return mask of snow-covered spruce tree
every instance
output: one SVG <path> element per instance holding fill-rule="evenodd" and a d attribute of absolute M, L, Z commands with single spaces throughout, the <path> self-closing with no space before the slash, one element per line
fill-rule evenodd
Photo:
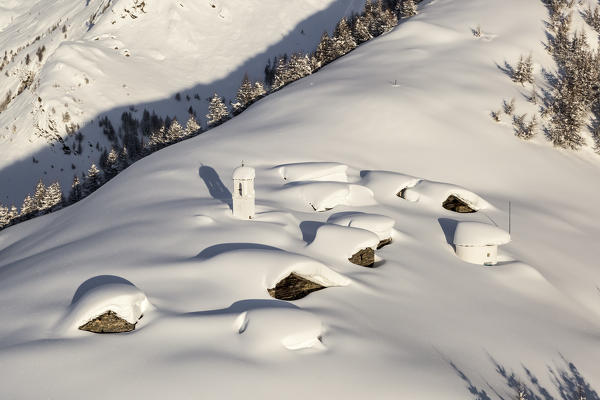
<path fill-rule="evenodd" d="M 365 24 L 363 16 L 357 16 L 354 20 L 353 28 L 352 30 L 353 36 L 358 44 L 365 42 L 373 38 L 368 28 L 368 24 Z"/>
<path fill-rule="evenodd" d="M 533 83 L 533 69 L 532 56 L 530 55 L 525 58 L 521 55 L 518 64 L 514 69 L 512 75 L 512 80 L 515 82 L 520 83 L 524 86 L 525 83 Z"/>
<path fill-rule="evenodd" d="M 43 201 L 45 208 L 48 212 L 57 210 L 63 207 L 64 199 L 60 185 L 58 181 L 56 181 L 49 186 L 46 191 L 46 195 Z"/>
<path fill-rule="evenodd" d="M 19 216 L 22 220 L 28 219 L 32 217 L 37 211 L 33 197 L 32 198 L 30 194 L 28 194 L 25 198 L 21 207 L 21 210 Z"/>
<path fill-rule="evenodd" d="M 287 67 L 287 76 L 288 82 L 292 82 L 299 79 L 311 74 L 312 70 L 310 58 L 306 54 L 300 53 L 294 53 L 290 58 Z"/>
<path fill-rule="evenodd" d="M 9 217 L 9 208 L 4 206 L 0 202 L 0 229 L 1 229 L 9 225 L 11 221 Z"/>
<path fill-rule="evenodd" d="M 15 205 L 11 205 L 11 206 L 8 213 L 8 217 L 10 221 L 12 221 L 16 220 L 19 215 L 19 212 L 16 206 Z"/>
<path fill-rule="evenodd" d="M 214 127 L 219 125 L 227 121 L 230 117 L 229 111 L 222 98 L 215 92 L 213 96 L 209 101 L 208 113 L 206 116 L 208 121 L 207 122 L 209 127 Z"/>
<path fill-rule="evenodd" d="M 234 101 L 231 103 L 233 115 L 237 115 L 247 108 L 254 100 L 254 88 L 247 74 L 245 74 L 243 78 L 242 82 L 237 92 Z"/>
<path fill-rule="evenodd" d="M 156 151 L 166 146 L 168 142 L 166 130 L 164 125 L 159 128 L 159 129 L 152 132 L 150 138 L 146 144 L 146 146 L 151 152 Z"/>
<path fill-rule="evenodd" d="M 186 133 L 185 130 L 178 121 L 177 118 L 174 118 L 170 125 L 168 130 L 167 133 L 167 144 L 169 144 L 177 142 L 183 139 L 184 138 Z"/>
<path fill-rule="evenodd" d="M 315 69 L 319 68 L 334 60 L 335 58 L 335 50 L 331 38 L 326 30 L 322 35 L 320 41 L 314 54 L 315 64 Z"/>
<path fill-rule="evenodd" d="M 34 206 L 38 211 L 43 212 L 47 209 L 46 205 L 44 203 L 44 198 L 46 197 L 46 193 L 47 189 L 41 179 L 40 179 L 37 184 L 35 190 L 33 199 L 34 205 Z"/>
<path fill-rule="evenodd" d="M 592 11 L 591 7 L 584 11 L 584 19 L 588 25 L 590 25 L 596 32 L 600 33 L 600 9 L 597 5 Z"/>
<path fill-rule="evenodd" d="M 418 13 L 417 7 L 414 0 L 404 0 L 402 1 L 401 10 L 401 17 L 404 18 L 412 17 Z"/>
<path fill-rule="evenodd" d="M 516 136 L 522 139 L 527 140 L 531 139 L 536 133 L 538 123 L 535 114 L 528 123 L 525 120 L 528 114 L 523 114 L 519 116 L 513 116 L 513 126 Z"/>
<path fill-rule="evenodd" d="M 280 58 L 276 67 L 272 86 L 272 90 L 276 90 L 282 87 L 289 82 L 290 82 L 288 65 L 285 58 Z"/>
<path fill-rule="evenodd" d="M 88 170 L 83 187 L 82 193 L 84 197 L 88 196 L 100 187 L 102 183 L 102 179 L 100 171 L 93 163 Z"/>
<path fill-rule="evenodd" d="M 117 151 L 113 147 L 108 154 L 106 160 L 104 169 L 104 174 L 107 180 L 111 179 L 115 176 L 120 172 L 119 160 L 119 156 Z"/>
<path fill-rule="evenodd" d="M 128 151 L 127 146 L 123 146 L 120 152 L 119 153 L 119 167 L 121 171 L 128 167 L 130 163 L 130 159 Z"/>
<path fill-rule="evenodd" d="M 254 83 L 253 88 L 253 96 L 255 100 L 253 101 L 255 101 L 261 98 L 266 95 L 266 91 L 263 84 L 262 83 L 258 81 Z"/>
<path fill-rule="evenodd" d="M 358 46 L 352 34 L 352 32 L 347 22 L 346 18 L 342 18 L 337 25 L 334 32 L 333 39 L 333 44 L 335 53 L 337 57 L 339 57 L 351 51 Z"/>
<path fill-rule="evenodd" d="M 80 181 L 78 177 L 74 176 L 73 182 L 71 186 L 71 189 L 69 194 L 68 201 L 71 204 L 75 203 L 83 198 L 82 186 Z"/>
<path fill-rule="evenodd" d="M 202 128 L 200 124 L 197 122 L 193 113 L 190 113 L 187 120 L 185 130 L 185 136 L 187 137 L 192 136 L 198 134 L 202 132 Z"/>

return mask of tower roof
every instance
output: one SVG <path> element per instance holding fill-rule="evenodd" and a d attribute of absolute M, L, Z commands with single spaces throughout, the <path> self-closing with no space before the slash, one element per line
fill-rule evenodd
<path fill-rule="evenodd" d="M 242 165 L 234 170 L 233 175 L 233 179 L 246 180 L 254 179 L 255 177 L 255 169 L 251 167 L 245 166 Z"/>
<path fill-rule="evenodd" d="M 510 235 L 505 231 L 495 226 L 489 224 L 477 222 L 459 222 L 456 227 L 453 243 L 456 245 L 471 246 L 501 245 L 510 242 Z"/>

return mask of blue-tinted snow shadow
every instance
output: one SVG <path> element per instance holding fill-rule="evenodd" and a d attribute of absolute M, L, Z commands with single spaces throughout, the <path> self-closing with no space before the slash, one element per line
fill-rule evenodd
<path fill-rule="evenodd" d="M 301 230 L 303 236 L 303 240 L 308 244 L 309 244 L 315 239 L 316 233 L 319 227 L 325 224 L 324 222 L 314 221 L 302 221 L 299 226 Z"/>
<path fill-rule="evenodd" d="M 257 243 L 222 243 L 220 244 L 214 245 L 206 248 L 199 253 L 195 258 L 206 259 L 225 253 L 237 250 L 257 249 L 262 250 L 275 251 L 282 252 L 283 250 L 275 247 Z"/>
<path fill-rule="evenodd" d="M 100 286 L 117 283 L 120 284 L 124 284 L 132 286 L 136 286 L 133 283 L 121 277 L 112 275 L 99 275 L 91 278 L 83 282 L 78 288 L 73 296 L 71 301 L 71 305 L 73 305 L 82 297 L 88 292 Z"/>
<path fill-rule="evenodd" d="M 446 241 L 449 245 L 454 246 L 453 241 L 456 228 L 458 221 L 453 219 L 445 218 L 438 218 L 438 222 L 445 236 Z"/>
<path fill-rule="evenodd" d="M 199 175 L 203 180 L 209 191 L 209 194 L 215 199 L 219 200 L 228 205 L 230 209 L 233 209 L 232 199 L 232 195 L 229 189 L 224 185 L 217 172 L 210 166 L 202 165 L 199 169 Z"/>
<path fill-rule="evenodd" d="M 289 309 L 299 309 L 301 308 L 287 301 L 272 299 L 246 299 L 235 302 L 226 308 L 212 310 L 191 312 L 180 315 L 186 317 L 210 316 L 232 314 L 239 314 L 243 312 L 259 309 L 286 308 Z"/>

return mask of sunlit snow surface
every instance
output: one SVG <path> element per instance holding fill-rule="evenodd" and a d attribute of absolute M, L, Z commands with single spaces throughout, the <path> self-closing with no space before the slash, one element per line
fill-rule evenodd
<path fill-rule="evenodd" d="M 543 4 L 518 0 L 438 0 L 425 3 L 420 15 L 320 71 L 264 99 L 233 120 L 208 133 L 160 151 L 136 163 L 85 200 L 59 212 L 19 224 L 0 233 L 0 365 L 2 398 L 99 398 L 111 395 L 151 398 L 258 398 L 283 393 L 289 398 L 471 399 L 515 397 L 505 377 L 512 373 L 534 389 L 531 376 L 556 399 L 565 378 L 550 372 L 575 367 L 590 385 L 599 390 L 600 282 L 597 247 L 600 195 L 598 162 L 589 155 L 554 150 L 540 137 L 526 144 L 512 135 L 507 121 L 496 125 L 488 115 L 506 97 L 519 96 L 519 89 L 495 65 L 533 50 L 534 59 L 544 60 Z M 56 327 L 69 312 L 83 283 L 97 276 L 133 283 L 151 304 L 133 332 L 106 336 L 80 332 L 74 337 L 56 335 Z M 499 248 L 499 265 L 488 267 L 464 263 L 453 252 L 454 229 L 459 221 L 490 223 L 508 231 L 508 201 L 511 205 L 511 242 Z M 377 251 L 375 268 L 359 267 L 346 260 L 355 245 L 377 244 L 375 219 L 360 227 L 326 224 L 341 212 L 381 215 L 393 219 L 393 243 Z M 231 172 L 242 161 L 256 169 L 256 219 L 247 222 L 231 218 Z M 272 299 L 266 289 L 294 270 L 331 286 L 290 303 Z M 458 214 L 442 208 L 447 193 L 456 191 L 478 205 L 476 214 Z M 319 243 L 330 227 L 366 233 L 368 240 L 344 233 Z M 470 30 L 479 24 L 492 40 L 476 40 Z M 404 188 L 417 194 L 409 199 L 396 196 Z"/>

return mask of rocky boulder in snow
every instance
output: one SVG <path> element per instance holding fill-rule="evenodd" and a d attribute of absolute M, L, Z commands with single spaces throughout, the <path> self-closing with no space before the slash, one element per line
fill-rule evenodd
<path fill-rule="evenodd" d="M 274 298 L 281 300 L 295 300 L 300 299 L 315 291 L 323 289 L 326 287 L 294 273 L 291 273 L 290 275 L 278 282 L 274 288 L 268 289 L 269 294 Z"/>
<path fill-rule="evenodd" d="M 455 195 L 449 195 L 447 199 L 442 203 L 443 208 L 452 211 L 459 213 L 473 213 L 477 211 L 469 206 L 469 204 Z"/>
<path fill-rule="evenodd" d="M 372 247 L 368 247 L 359 251 L 353 255 L 348 260 L 354 264 L 367 267 L 373 267 L 375 260 L 374 255 L 375 253 Z"/>
<path fill-rule="evenodd" d="M 110 310 L 80 326 L 78 329 L 95 333 L 116 333 L 129 332 L 134 330 L 137 322 L 135 323 L 131 323 L 120 317 L 114 312 Z"/>

